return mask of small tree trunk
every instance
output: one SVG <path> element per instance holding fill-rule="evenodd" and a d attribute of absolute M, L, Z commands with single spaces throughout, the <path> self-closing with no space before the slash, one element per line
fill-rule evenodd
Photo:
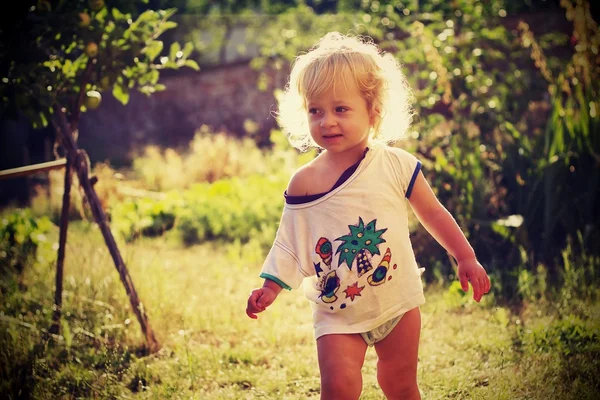
<path fill-rule="evenodd" d="M 145 335 L 148 349 L 152 354 L 160 349 L 160 345 L 157 340 L 151 327 L 143 305 L 140 301 L 132 280 L 121 256 L 118 247 L 110 229 L 105 213 L 102 208 L 100 201 L 88 177 L 89 166 L 87 163 L 87 157 L 83 151 L 79 150 L 76 170 L 78 174 L 80 183 L 84 190 L 88 202 L 95 220 L 99 226 L 105 241 L 130 301 L 133 310 L 141 326 L 143 334 Z"/>
<path fill-rule="evenodd" d="M 65 166 L 64 188 L 61 212 L 60 220 L 59 245 L 57 259 L 56 285 L 53 316 L 52 319 L 52 324 L 50 328 L 50 333 L 54 334 L 58 334 L 60 330 L 60 323 L 62 303 L 63 279 L 65 249 L 67 237 L 68 223 L 70 204 L 70 192 L 72 184 L 72 170 L 70 160 L 68 160 Z"/>
<path fill-rule="evenodd" d="M 74 170 L 77 174 L 81 188 L 83 188 L 95 221 L 99 226 L 105 241 L 130 301 L 131 305 L 145 336 L 148 350 L 153 353 L 160 349 L 160 345 L 155 336 L 148 319 L 145 309 L 140 301 L 132 280 L 124 263 L 119 251 L 115 240 L 109 227 L 106 216 L 93 186 L 94 182 L 90 180 L 89 175 L 90 167 L 87 155 L 85 151 L 79 149 L 74 138 L 72 129 L 68 122 L 64 111 L 59 107 L 55 105 L 54 110 L 55 122 L 60 131 L 62 143 L 68 154 L 68 159 L 72 160 Z"/>

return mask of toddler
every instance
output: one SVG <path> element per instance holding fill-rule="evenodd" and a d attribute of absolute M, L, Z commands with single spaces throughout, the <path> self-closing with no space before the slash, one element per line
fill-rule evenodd
<path fill-rule="evenodd" d="M 305 295 L 312 307 L 320 373 L 322 399 L 358 399 L 362 390 L 362 368 L 368 346 L 373 346 L 378 356 L 377 381 L 388 399 L 421 399 L 416 376 L 421 322 L 419 306 L 425 302 L 420 271 L 415 260 L 408 229 L 407 204 L 411 206 L 423 227 L 457 260 L 459 279 L 465 292 L 471 282 L 475 301 L 490 290 L 490 280 L 455 220 L 436 198 L 422 172 L 419 160 L 407 151 L 387 145 L 405 136 L 412 119 L 411 92 L 398 64 L 391 55 L 383 53 L 371 40 L 333 32 L 327 34 L 307 53 L 299 56 L 294 62 L 289 81 L 279 102 L 278 121 L 293 145 L 302 151 L 316 147 L 322 150 L 319 155 L 294 173 L 284 194 L 285 204 L 276 238 L 262 268 L 263 286 L 252 291 L 248 299 L 246 313 L 253 319 L 273 303 L 282 289 L 296 289 L 303 285 Z"/>

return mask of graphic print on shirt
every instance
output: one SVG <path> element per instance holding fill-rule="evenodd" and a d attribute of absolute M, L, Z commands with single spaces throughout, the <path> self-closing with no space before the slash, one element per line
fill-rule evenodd
<path fill-rule="evenodd" d="M 373 268 L 368 256 L 367 251 L 372 255 L 380 254 L 379 250 L 377 246 L 387 241 L 380 237 L 387 229 L 376 230 L 376 218 L 366 225 L 360 216 L 359 221 L 357 225 L 348 225 L 350 230 L 350 234 L 339 237 L 335 241 L 342 241 L 342 244 L 337 248 L 336 254 L 340 253 L 338 266 L 345 262 L 351 271 L 355 257 L 357 260 L 357 272 L 359 278 Z"/>
<path fill-rule="evenodd" d="M 316 263 L 313 263 L 317 277 L 320 278 L 322 273 L 323 273 L 323 270 L 320 265 L 320 262 Z"/>
<path fill-rule="evenodd" d="M 374 269 L 370 259 L 375 255 L 380 255 L 379 245 L 387 241 L 381 237 L 387 228 L 376 230 L 376 218 L 366 225 L 360 216 L 357 225 L 347 225 L 351 232 L 334 240 L 342 242 L 334 254 L 340 254 L 337 266 L 332 266 L 333 248 L 331 241 L 323 236 L 316 242 L 315 251 L 321 260 L 313 263 L 318 280 L 317 289 L 321 292 L 319 296 L 324 303 L 329 304 L 331 309 L 334 309 L 333 305 L 339 298 L 337 294 L 342 283 L 337 273 L 337 269 L 342 267 L 342 263 L 346 263 L 347 268 L 352 271 L 355 259 L 357 276 L 359 279 L 368 272 L 374 271 L 365 278 L 370 286 L 378 286 L 393 278 L 388 273 L 391 262 L 391 251 L 389 247 L 375 269 Z M 353 302 L 359 297 L 362 297 L 361 293 L 365 285 L 359 286 L 359 280 L 347 286 L 343 291 L 345 298 Z M 347 303 L 342 301 L 338 308 L 343 309 L 347 307 Z M 327 269 L 322 268 L 322 263 Z"/>
<path fill-rule="evenodd" d="M 339 290 L 340 284 L 340 280 L 335 271 L 331 271 L 332 249 L 331 242 L 326 237 L 321 237 L 318 241 L 314 251 L 320 256 L 322 262 L 327 266 L 329 271 L 324 275 L 323 267 L 321 269 L 321 262 L 313 263 L 317 277 L 319 278 L 317 286 L 321 293 L 320 298 L 326 303 L 332 303 L 336 301 L 338 297 L 334 294 Z"/>
<path fill-rule="evenodd" d="M 324 280 L 324 286 L 321 290 L 321 294 L 320 296 L 324 303 L 331 303 L 335 302 L 338 298 L 336 294 L 340 287 L 340 280 L 335 270 L 331 270 L 333 271 L 328 272 Z"/>
<path fill-rule="evenodd" d="M 348 288 L 344 290 L 344 293 L 346 293 L 346 298 L 350 298 L 352 302 L 355 298 L 357 296 L 361 296 L 361 292 L 364 288 L 365 286 L 360 287 L 358 286 L 358 282 L 355 282 L 354 284 L 347 287 Z"/>
<path fill-rule="evenodd" d="M 378 266 L 372 274 L 367 278 L 367 282 L 372 286 L 378 286 L 386 282 L 386 277 L 389 267 L 391 259 L 391 252 L 388 247 L 384 256 Z M 388 278 L 391 279 L 391 276 Z"/>
<path fill-rule="evenodd" d="M 332 245 L 330 241 L 325 237 L 321 237 L 318 242 L 315 250 L 322 260 L 328 267 L 331 265 L 332 257 Z"/>

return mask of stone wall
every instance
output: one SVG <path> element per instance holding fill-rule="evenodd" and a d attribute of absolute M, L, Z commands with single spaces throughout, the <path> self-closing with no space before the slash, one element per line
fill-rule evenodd
<path fill-rule="evenodd" d="M 272 87 L 282 87 L 285 83 L 287 70 L 270 74 L 273 80 L 272 85 L 265 91 L 258 91 L 257 86 L 258 72 L 250 68 L 247 62 L 239 62 L 215 68 L 203 69 L 197 72 L 189 69 L 173 72 L 161 78 L 160 82 L 166 85 L 166 90 L 148 97 L 138 92 L 132 92 L 129 103 L 124 106 L 109 93 L 104 94 L 101 106 L 81 115 L 79 144 L 88 151 L 93 162 L 109 159 L 116 164 L 127 163 L 130 159 L 132 151 L 149 144 L 156 144 L 172 147 L 185 146 L 193 138 L 195 131 L 203 125 L 207 125 L 216 130 L 223 130 L 237 136 L 246 135 L 245 122 L 249 120 L 254 127 L 260 142 L 268 138 L 270 130 L 276 126 L 276 122 L 271 114 L 276 105 Z"/>

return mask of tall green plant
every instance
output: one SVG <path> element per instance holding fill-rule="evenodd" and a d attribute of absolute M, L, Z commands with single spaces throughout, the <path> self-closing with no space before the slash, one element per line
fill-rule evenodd
<path fill-rule="evenodd" d="M 597 24 L 592 18 L 588 3 L 564 1 L 560 3 L 565 9 L 567 19 L 573 23 L 573 32 L 571 36 L 572 55 L 569 61 L 558 68 L 553 68 L 527 24 L 519 24 L 524 47 L 531 47 L 531 56 L 547 82 L 551 109 L 544 133 L 531 139 L 515 133 L 514 129 L 509 127 L 515 142 L 506 161 L 508 168 L 513 170 L 513 175 L 505 174 L 509 188 L 514 188 L 513 206 L 516 213 L 523 215 L 524 221 L 520 244 L 530 246 L 530 257 L 532 262 L 542 261 L 552 265 L 569 237 L 576 237 L 579 232 L 583 235 L 580 251 L 597 253 L 600 236 L 597 223 L 600 216 L 600 123 L 598 96 L 600 92 L 600 67 L 597 61 L 597 55 L 600 44 L 600 35 Z"/>

